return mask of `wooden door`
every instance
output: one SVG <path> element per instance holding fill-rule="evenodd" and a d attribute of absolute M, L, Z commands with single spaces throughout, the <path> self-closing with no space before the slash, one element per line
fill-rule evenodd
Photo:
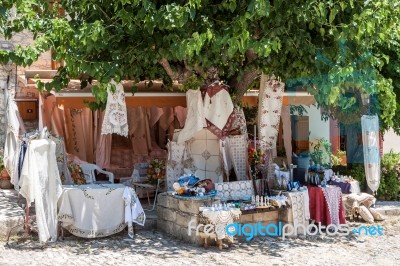
<path fill-rule="evenodd" d="M 291 116 L 292 128 L 292 143 L 293 151 L 297 154 L 304 152 L 309 150 L 309 117 L 307 116 L 298 116 L 294 115 L 296 116 Z"/>

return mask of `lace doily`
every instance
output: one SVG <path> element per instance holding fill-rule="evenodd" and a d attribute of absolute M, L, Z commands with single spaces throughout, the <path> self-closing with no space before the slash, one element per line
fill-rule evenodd
<path fill-rule="evenodd" d="M 339 225 L 339 210 L 341 198 L 342 193 L 339 187 L 325 187 L 327 188 L 322 188 L 323 193 L 327 203 L 331 219 L 331 224 L 338 225 Z"/>
<path fill-rule="evenodd" d="M 124 90 L 122 84 L 116 84 L 113 80 L 109 85 L 108 90 L 107 107 L 106 105 L 105 115 L 102 126 L 101 134 L 110 134 L 114 133 L 123 136 L 127 137 L 128 135 L 127 111 L 126 107 Z M 117 90 L 113 93 L 111 89 L 111 84 L 115 85 Z"/>

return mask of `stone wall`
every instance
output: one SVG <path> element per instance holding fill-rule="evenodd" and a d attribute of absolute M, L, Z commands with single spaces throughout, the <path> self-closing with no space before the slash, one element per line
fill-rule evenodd
<path fill-rule="evenodd" d="M 159 230 L 172 235 L 186 242 L 194 244 L 201 244 L 202 242 L 200 238 L 196 234 L 195 229 L 192 230 L 189 236 L 188 227 L 189 223 L 193 220 L 191 224 L 194 228 L 196 228 L 198 224 L 199 207 L 210 203 L 210 200 L 179 199 L 168 193 L 162 193 L 158 195 L 157 202 L 157 228 Z M 211 204 L 219 204 L 220 200 L 213 200 Z"/>
<path fill-rule="evenodd" d="M 2 150 L 4 146 L 6 130 L 6 106 L 4 90 L 6 89 L 8 76 L 9 77 L 8 88 L 9 93 L 16 97 L 22 97 L 37 98 L 38 94 L 37 89 L 24 87 L 23 83 L 19 82 L 18 81 L 17 75 L 24 75 L 26 69 L 45 70 L 51 70 L 51 54 L 50 51 L 42 54 L 31 66 L 25 67 L 12 65 L 10 69 L 3 65 L 0 65 L 0 149 Z M 30 33 L 24 31 L 14 35 L 11 40 L 4 40 L 4 38 L 0 36 L 0 49 L 7 50 L 12 50 L 18 45 L 25 47 L 33 43 L 34 41 Z"/>

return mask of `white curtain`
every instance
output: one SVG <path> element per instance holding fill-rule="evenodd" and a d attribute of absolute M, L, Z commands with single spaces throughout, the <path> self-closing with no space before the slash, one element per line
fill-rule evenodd
<path fill-rule="evenodd" d="M 371 115 L 364 115 L 361 119 L 364 160 L 365 171 L 367 183 L 369 188 L 374 192 L 378 190 L 380 182 L 380 167 L 379 144 L 379 121 L 377 115 L 369 116 Z"/>

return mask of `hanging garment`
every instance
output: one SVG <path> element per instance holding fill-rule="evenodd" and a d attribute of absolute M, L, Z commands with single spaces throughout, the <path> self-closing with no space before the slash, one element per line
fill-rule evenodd
<path fill-rule="evenodd" d="M 186 91 L 186 96 L 188 111 L 186 119 L 185 126 L 180 132 L 178 138 L 178 143 L 182 143 L 190 139 L 198 132 L 208 125 L 207 124 L 204 115 L 204 110 L 202 98 L 200 91 L 190 90 Z"/>
<path fill-rule="evenodd" d="M 367 115 L 363 115 L 361 119 L 362 131 L 362 136 L 364 157 L 364 161 L 366 178 L 368 186 L 374 193 L 378 190 L 380 182 L 380 165 L 379 142 L 379 122 L 377 114 L 372 116 Z"/>
<path fill-rule="evenodd" d="M 213 133 L 220 139 L 225 139 L 225 137 L 229 135 L 230 131 L 235 120 L 235 116 L 234 107 L 228 91 L 228 87 L 226 85 L 218 83 L 214 83 L 207 87 L 204 93 L 204 116 L 206 119 L 207 124 L 207 128 Z"/>
<path fill-rule="evenodd" d="M 97 143 L 97 145 L 95 145 L 95 161 L 98 166 L 103 169 L 105 168 L 109 168 L 110 167 L 111 155 L 112 139 L 112 135 L 110 134 L 105 135 L 101 134 L 101 129 L 96 125 L 101 125 L 103 121 L 105 113 L 103 112 L 97 111 L 95 117 L 96 117 L 95 122 L 95 128 L 94 133 L 97 134 L 95 143 Z"/>
<path fill-rule="evenodd" d="M 68 185 L 73 184 L 69 169 L 68 170 L 67 162 L 67 158 L 64 140 L 61 136 L 56 137 L 52 136 L 51 139 L 55 142 L 56 146 L 56 157 L 59 174 L 63 184 Z"/>
<path fill-rule="evenodd" d="M 244 109 L 238 106 L 237 106 L 234 108 L 235 118 L 235 119 L 232 126 L 232 130 L 237 129 L 239 129 L 240 133 L 240 134 L 248 136 L 247 135 L 247 126 L 245 116 L 243 110 Z"/>
<path fill-rule="evenodd" d="M 10 179 L 12 184 L 17 185 L 16 180 L 18 180 L 16 166 L 18 163 L 18 156 L 20 147 L 18 142 L 18 138 L 20 130 L 20 124 L 18 108 L 14 100 L 8 97 L 7 102 L 7 122 L 6 137 L 3 158 L 4 167 L 10 175 Z"/>
<path fill-rule="evenodd" d="M 105 118 L 102 125 L 102 134 L 110 134 L 114 133 L 123 136 L 128 137 L 128 128 L 127 111 L 126 106 L 124 89 L 122 84 L 116 84 L 113 80 L 108 87 L 108 93 L 107 104 L 105 112 Z M 111 88 L 111 84 L 116 86 L 115 92 L 112 92 Z"/>
<path fill-rule="evenodd" d="M 283 98 L 284 88 L 284 83 L 276 80 L 266 80 L 266 78 L 263 74 L 260 83 L 259 101 L 258 114 L 258 137 L 260 141 L 260 147 L 262 150 L 275 148 L 278 134 L 280 119 L 282 102 Z"/>
<path fill-rule="evenodd" d="M 26 199 L 28 207 L 31 206 L 31 202 L 35 202 L 36 217 L 39 234 L 39 239 L 41 242 L 54 241 L 57 239 L 57 202 L 62 192 L 61 182 L 57 166 L 57 162 L 55 154 L 56 150 L 56 144 L 51 139 L 41 139 L 39 140 L 31 140 L 27 151 L 22 170 L 21 178 L 19 182 L 20 188 L 21 186 L 20 193 Z"/>

